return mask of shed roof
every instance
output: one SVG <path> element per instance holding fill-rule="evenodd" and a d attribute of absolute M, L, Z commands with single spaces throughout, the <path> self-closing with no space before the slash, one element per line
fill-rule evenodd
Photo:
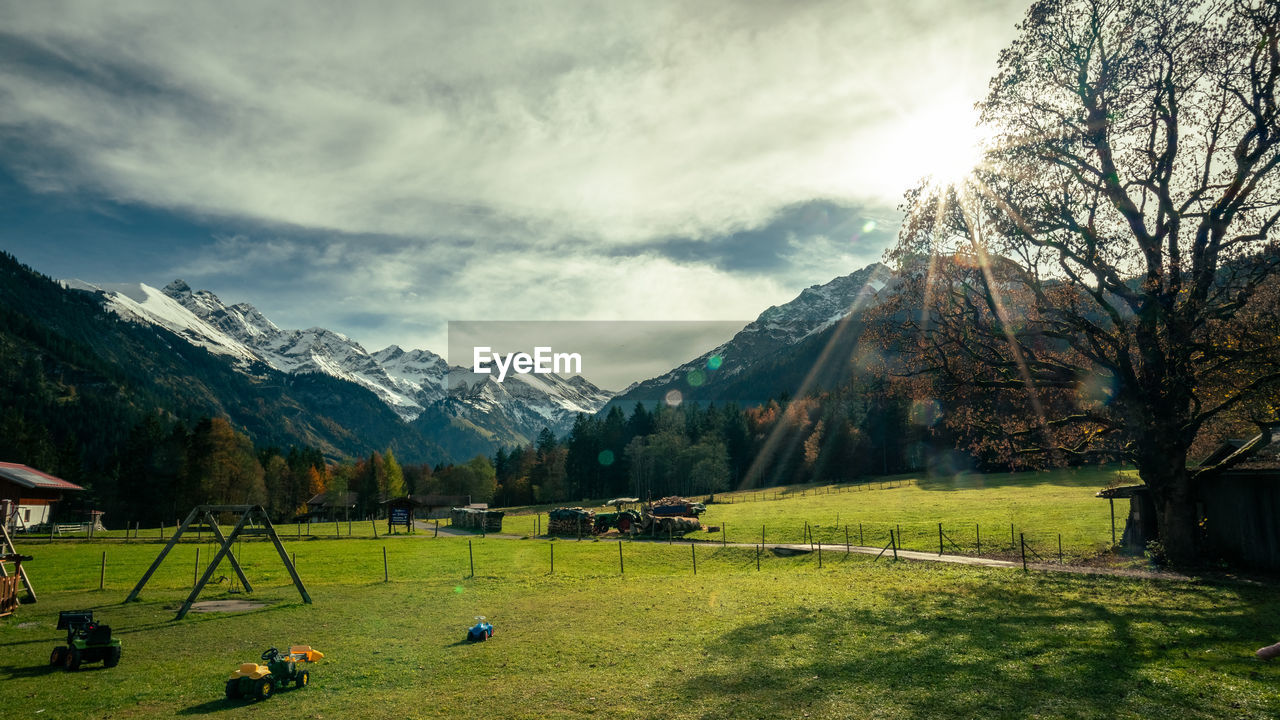
<path fill-rule="evenodd" d="M 1095 494 L 1096 497 L 1105 498 L 1131 498 L 1138 494 L 1147 491 L 1147 486 L 1140 484 L 1134 485 L 1122 486 L 1104 489 Z"/>
<path fill-rule="evenodd" d="M 466 495 L 421 494 L 415 494 L 408 496 L 420 505 L 435 507 L 454 506 L 467 505 L 470 501 L 470 496 Z"/>
<path fill-rule="evenodd" d="M 1271 432 L 1271 439 L 1269 443 L 1259 448 L 1250 458 L 1231 467 L 1228 472 L 1239 470 L 1257 470 L 1280 469 L 1280 427 L 1272 427 Z M 1248 443 L 1262 437 L 1260 433 L 1251 438 L 1245 439 L 1229 439 L 1225 441 L 1212 453 L 1200 463 L 1201 467 L 1217 464 Z"/>
<path fill-rule="evenodd" d="M 4 462 L 0 462 L 0 477 L 10 481 L 24 488 L 55 490 L 84 491 L 83 487 L 21 464 Z"/>
<path fill-rule="evenodd" d="M 357 502 L 357 493 L 351 492 L 347 492 L 335 502 L 329 492 L 317 494 L 305 502 L 308 506 L 323 507 L 353 507 Z"/>

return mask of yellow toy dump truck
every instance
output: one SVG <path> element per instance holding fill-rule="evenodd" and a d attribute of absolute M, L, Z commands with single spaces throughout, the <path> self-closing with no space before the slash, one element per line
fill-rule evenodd
<path fill-rule="evenodd" d="M 261 700 L 271 696 L 276 690 L 285 689 L 291 685 L 301 689 L 309 684 L 309 670 L 297 668 L 300 662 L 315 662 L 323 657 L 323 653 L 305 645 L 291 646 L 288 653 L 281 653 L 272 646 L 260 656 L 266 665 L 253 662 L 242 663 L 226 682 L 225 690 L 227 698 L 233 700 L 248 698 Z"/>

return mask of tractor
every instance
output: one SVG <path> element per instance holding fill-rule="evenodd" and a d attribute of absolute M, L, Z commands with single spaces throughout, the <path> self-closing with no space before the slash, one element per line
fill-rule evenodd
<path fill-rule="evenodd" d="M 225 696 L 231 700 L 246 698 L 261 700 L 268 698 L 276 691 L 293 686 L 301 689 L 309 684 L 309 670 L 297 668 L 299 662 L 313 662 L 323 657 L 323 653 L 312 649 L 308 646 L 293 646 L 288 653 L 281 654 L 274 646 L 262 653 L 261 658 L 267 665 L 251 662 L 242 663 L 225 683 Z"/>
<path fill-rule="evenodd" d="M 115 667 L 119 662 L 122 652 L 121 641 L 117 638 L 113 638 L 110 626 L 94 623 L 92 610 L 60 611 L 57 629 L 67 631 L 67 641 L 65 646 L 55 647 L 50 656 L 50 666 L 62 665 L 68 671 L 78 670 L 82 664 L 100 661 L 108 668 Z"/>

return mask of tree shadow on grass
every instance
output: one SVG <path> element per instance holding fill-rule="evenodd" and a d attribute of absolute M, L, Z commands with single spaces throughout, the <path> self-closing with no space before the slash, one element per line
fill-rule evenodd
<path fill-rule="evenodd" d="M 1081 584 L 1049 579 L 1037 582 L 1034 589 L 1011 591 L 1001 586 L 965 586 L 933 595 L 893 592 L 877 607 L 797 607 L 794 612 L 742 627 L 707 644 L 708 660 L 691 678 L 687 672 L 672 681 L 683 697 L 697 698 L 703 717 L 854 717 L 1109 718 L 1129 712 L 1145 715 L 1162 708 L 1178 717 L 1216 718 L 1235 713 L 1222 681 L 1261 677 L 1249 651 L 1228 656 L 1221 646 L 1252 648 L 1259 644 L 1259 626 L 1275 628 L 1276 602 L 1247 597 L 1193 603 L 1213 611 L 1193 611 L 1142 601 L 1111 602 L 1104 592 L 1133 593 L 1133 586 L 1100 581 L 1101 592 L 1091 597 L 1058 597 L 1058 591 L 1080 595 Z M 1181 674 L 1182 681 L 1169 681 L 1169 673 Z"/>

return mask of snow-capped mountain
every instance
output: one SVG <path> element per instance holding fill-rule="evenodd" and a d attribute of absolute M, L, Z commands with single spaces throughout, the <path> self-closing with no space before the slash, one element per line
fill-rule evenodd
<path fill-rule="evenodd" d="M 807 347 L 810 340 L 825 333 L 846 318 L 877 302 L 882 292 L 892 281 L 892 270 L 881 263 L 875 263 L 846 276 L 839 277 L 825 284 L 812 286 L 804 290 L 791 302 L 768 308 L 727 342 L 658 377 L 634 384 L 617 395 L 610 403 L 619 405 L 628 410 L 637 401 L 651 403 L 663 399 L 670 390 L 679 390 L 685 399 L 719 399 L 745 402 L 763 399 L 754 392 L 735 397 L 734 393 L 742 390 L 739 380 L 756 373 L 768 374 L 772 368 L 787 362 L 798 349 Z M 742 382 L 760 384 L 753 379 Z"/>
<path fill-rule="evenodd" d="M 92 284 L 74 279 L 63 283 L 66 287 L 100 294 L 106 307 L 125 319 L 161 326 L 191 343 L 232 359 L 240 370 L 250 375 L 261 371 L 262 366 L 290 375 L 320 373 L 345 380 L 367 388 L 408 423 L 432 407 L 432 417 L 458 418 L 494 442 L 511 445 L 531 440 L 545 425 L 560 435 L 567 431 L 577 413 L 595 413 L 612 396 L 579 376 L 567 380 L 558 376 L 514 376 L 500 385 L 485 375 L 473 375 L 461 368 L 449 368 L 444 358 L 425 349 L 405 350 L 395 345 L 370 353 L 346 335 L 318 327 L 301 330 L 282 330 L 250 304 L 227 305 L 211 292 L 192 289 L 180 279 L 159 290 L 143 284 Z"/>
<path fill-rule="evenodd" d="M 503 418 L 503 425 L 533 430 L 525 436 L 531 442 L 542 427 L 548 427 L 561 434 L 570 426 L 578 413 L 593 414 L 602 408 L 612 396 L 610 392 L 602 390 L 580 376 L 566 379 L 557 375 L 513 374 L 500 384 L 491 374 L 477 374 L 460 367 L 453 367 L 448 377 L 449 397 L 452 402 L 448 408 L 450 414 L 470 418 L 478 414 Z"/>

